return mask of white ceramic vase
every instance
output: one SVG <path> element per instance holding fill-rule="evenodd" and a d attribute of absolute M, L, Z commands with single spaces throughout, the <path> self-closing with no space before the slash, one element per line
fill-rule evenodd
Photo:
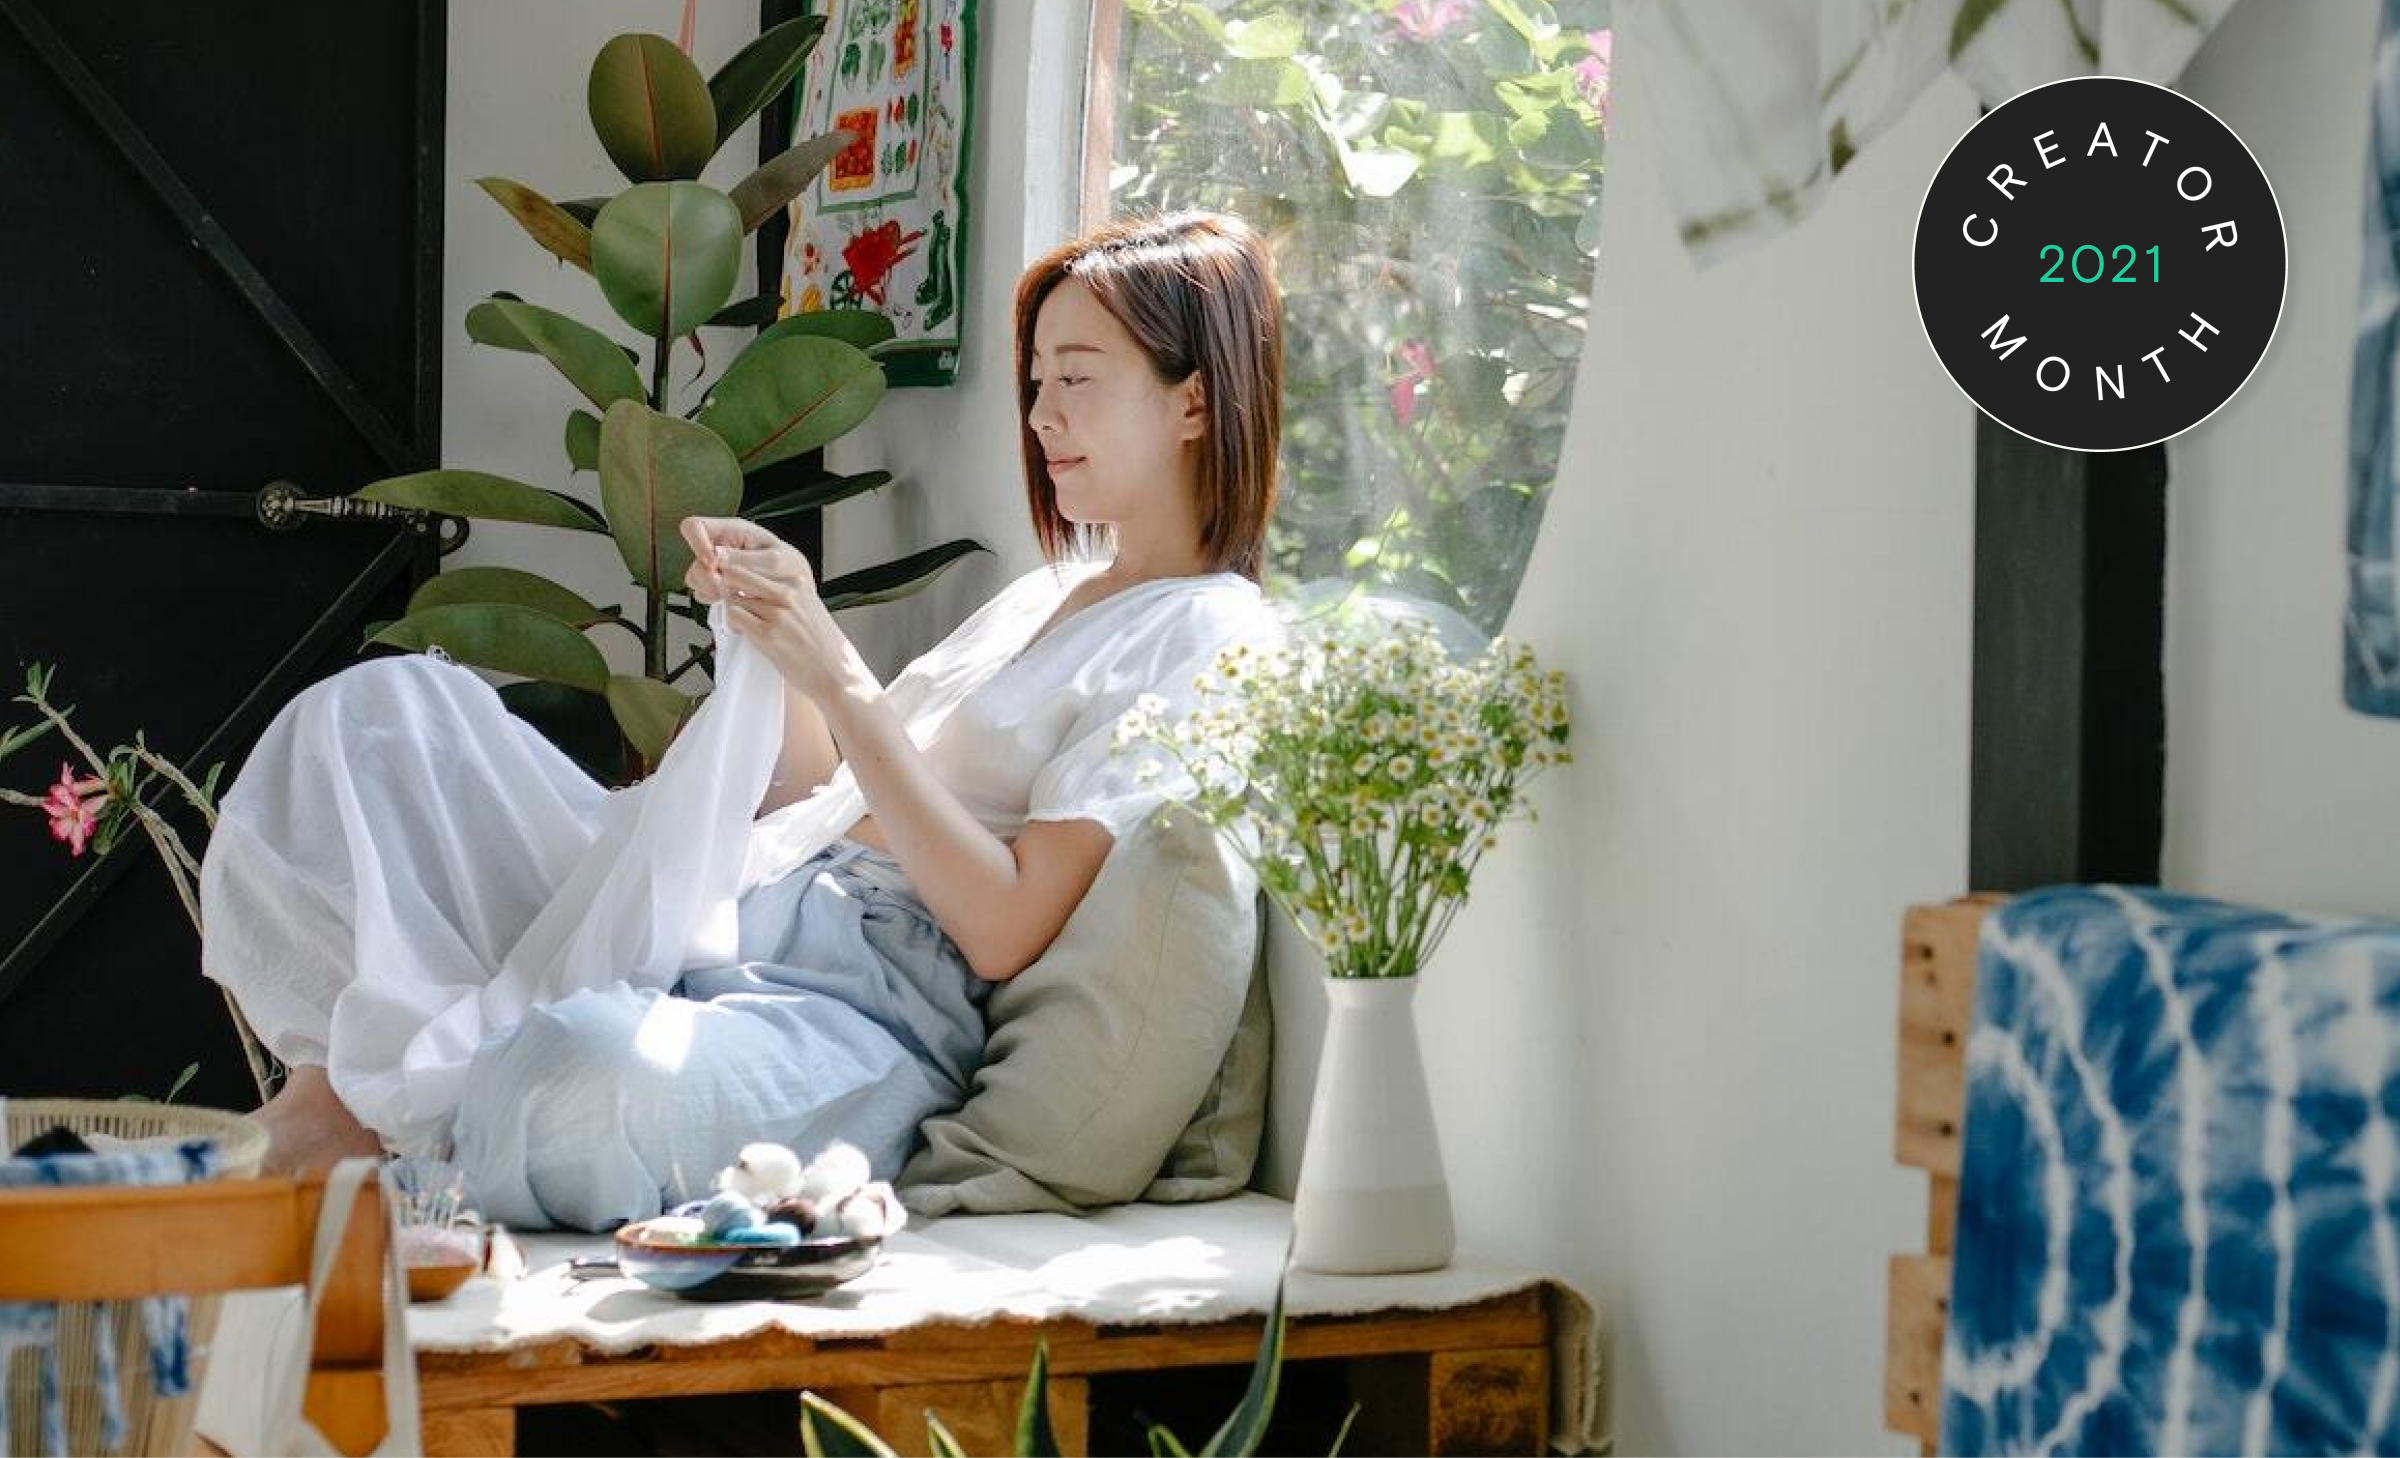
<path fill-rule="evenodd" d="M 1413 1013 L 1417 977 L 1353 978 L 1327 976 L 1328 1017 L 1294 1201 L 1294 1264 L 1313 1271 L 1343 1274 L 1378 1274 L 1439 1269 L 1449 1264 L 1455 1248 L 1453 1215 Z"/>

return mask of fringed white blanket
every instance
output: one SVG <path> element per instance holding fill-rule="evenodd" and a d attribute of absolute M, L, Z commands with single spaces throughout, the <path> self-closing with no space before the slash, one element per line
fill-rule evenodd
<path fill-rule="evenodd" d="M 1204 1323 L 1269 1312 L 1290 1236 L 1291 1204 L 1263 1193 L 1196 1204 L 1127 1203 L 1080 1216 L 1048 1214 L 958 1215 L 914 1221 L 888 1241 L 877 1267 L 821 1300 L 697 1304 L 662 1295 L 625 1278 L 575 1279 L 566 1274 L 571 1257 L 613 1254 L 609 1236 L 534 1233 L 521 1237 L 532 1270 L 519 1282 L 476 1280 L 442 1303 L 412 1307 L 409 1334 L 418 1352 L 477 1352 L 572 1339 L 601 1354 L 619 1354 L 649 1346 L 701 1346 L 776 1328 L 811 1337 L 880 1335 L 932 1323 L 978 1324 L 998 1319 L 1070 1318 L 1095 1323 Z M 1289 1316 L 1451 1308 L 1529 1288 L 1548 1287 L 1557 1319 L 1553 1343 L 1553 1447 L 1564 1454 L 1606 1450 L 1600 1350 L 1590 1300 L 1560 1278 L 1484 1260 L 1466 1250 L 1441 1271 L 1384 1276 L 1334 1276 L 1293 1269 L 1284 1296 Z"/>

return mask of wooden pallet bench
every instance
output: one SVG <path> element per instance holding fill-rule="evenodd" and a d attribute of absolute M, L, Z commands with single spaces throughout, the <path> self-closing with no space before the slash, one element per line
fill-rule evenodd
<path fill-rule="evenodd" d="M 970 1452 L 1007 1452 L 1038 1333 L 1048 1344 L 1050 1414 L 1064 1454 L 1087 1452 L 1087 1406 L 1092 1378 L 1114 1372 L 1247 1365 L 1256 1355 L 1265 1322 L 1255 1317 L 1202 1324 L 1103 1325 L 1064 1321 L 932 1325 L 874 1338 L 808 1338 L 777 1329 L 706 1346 L 658 1347 L 605 1356 L 570 1340 L 481 1353 L 422 1352 L 418 1361 L 425 1447 L 430 1455 L 513 1455 L 519 1410 L 525 1406 L 740 1392 L 812 1389 L 863 1420 L 905 1453 L 922 1443 L 924 1408 L 933 1407 Z M 1341 1359 L 1349 1392 L 1363 1403 L 1347 1451 L 1440 1454 L 1538 1454 L 1548 1452 L 1552 1322 L 1544 1290 L 1528 1289 L 1462 1307 L 1346 1316 L 1293 1316 L 1287 1321 L 1286 1360 Z"/>

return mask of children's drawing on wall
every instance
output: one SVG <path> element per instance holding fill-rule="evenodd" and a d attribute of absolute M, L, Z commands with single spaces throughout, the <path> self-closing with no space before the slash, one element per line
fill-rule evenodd
<path fill-rule="evenodd" d="M 854 140 L 792 205 L 781 283 L 782 314 L 865 307 L 889 316 L 898 334 L 883 360 L 893 385 L 941 385 L 954 381 L 958 365 L 966 236 L 966 120 L 970 115 L 976 0 L 828 0 L 826 32 L 799 79 L 793 140 L 846 129 Z"/>

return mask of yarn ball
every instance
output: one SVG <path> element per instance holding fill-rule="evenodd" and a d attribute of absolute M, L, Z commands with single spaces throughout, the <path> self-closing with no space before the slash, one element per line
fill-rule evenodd
<path fill-rule="evenodd" d="M 778 1223 L 737 1228 L 724 1232 L 719 1238 L 724 1244 L 769 1247 L 789 1247 L 799 1245 L 801 1238 L 800 1232 L 790 1226 Z"/>
<path fill-rule="evenodd" d="M 735 1230 L 758 1227 L 763 1221 L 758 1205 L 739 1194 L 726 1191 L 708 1201 L 700 1217 L 706 1235 L 722 1238 Z"/>

